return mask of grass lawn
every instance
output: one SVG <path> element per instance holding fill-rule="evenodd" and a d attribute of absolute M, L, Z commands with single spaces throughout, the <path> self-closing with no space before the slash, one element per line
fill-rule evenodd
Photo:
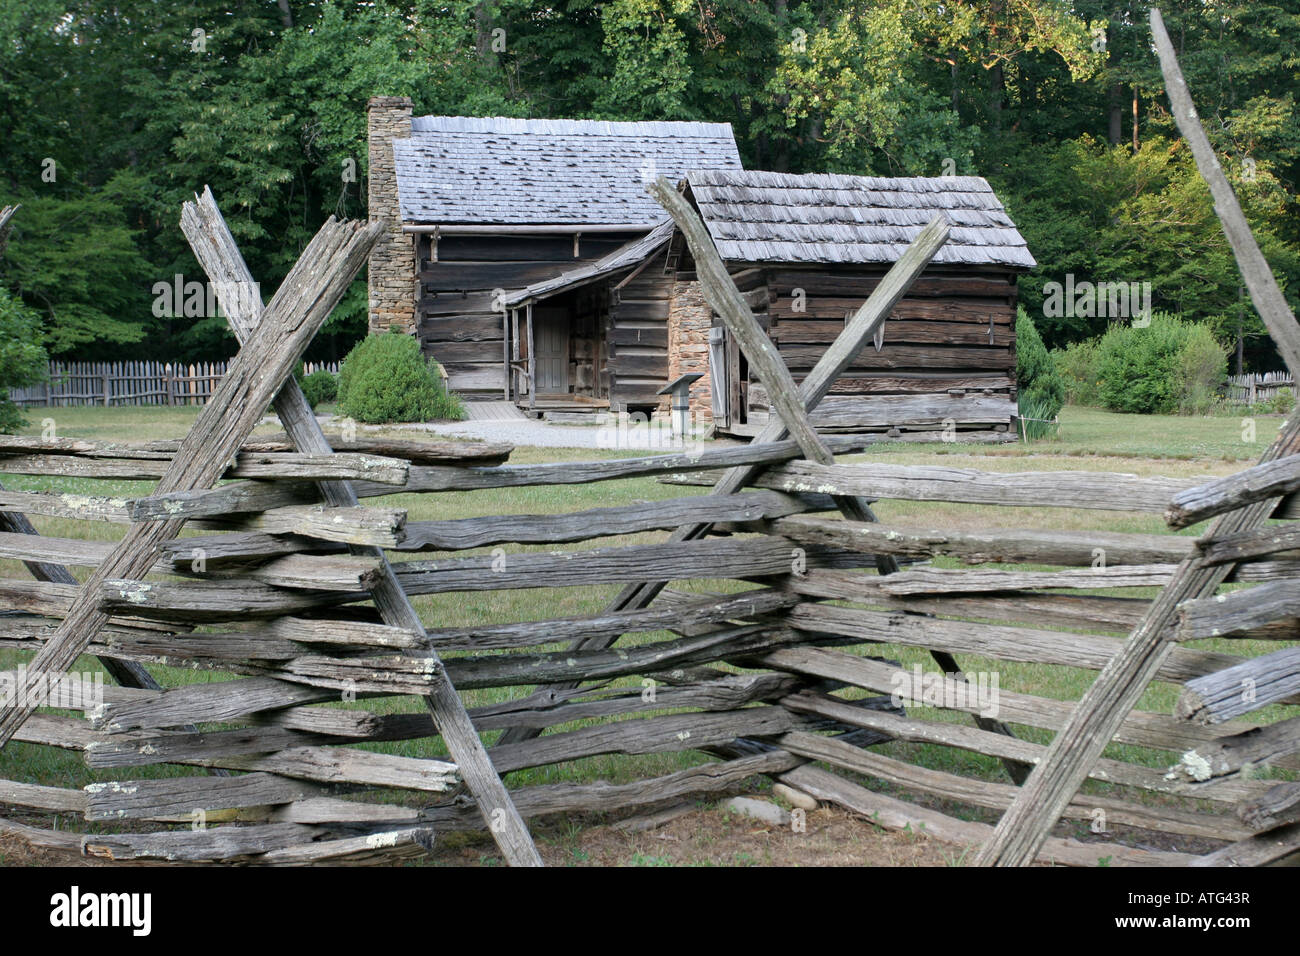
<path fill-rule="evenodd" d="M 1242 419 L 1121 415 L 1093 409 L 1069 408 L 1062 413 L 1059 437 L 1027 445 L 881 445 L 856 458 L 975 468 L 994 471 L 1095 470 L 1203 478 L 1232 473 L 1259 456 L 1276 433 L 1281 417 L 1257 417 L 1252 441 L 1243 440 Z M 369 502 L 407 508 L 411 520 L 498 514 L 552 513 L 704 492 L 641 478 L 593 484 L 386 497 Z M 607 586 L 421 596 L 413 600 L 428 627 L 447 627 L 597 613 L 620 588 Z M 1164 529 L 1158 516 L 1063 509 L 1015 509 L 881 500 L 875 509 L 884 522 L 954 529 L 1005 526 L 1156 532 Z M 124 441 L 181 437 L 198 414 L 199 408 L 69 408 L 32 410 L 30 433 L 40 433 L 44 416 L 53 417 L 59 436 Z M 707 758 L 688 753 L 631 757 L 607 756 L 510 774 L 511 787 L 562 781 L 626 781 L 678 770 Z M 967 671 L 998 671 L 1002 688 L 1076 701 L 1095 676 L 1089 671 L 970 658 L 961 659 Z M 94 779 L 76 754 L 14 743 L 0 754 L 0 777 L 64 786 L 83 786 Z M 1004 781 L 1005 777 L 996 760 L 954 749 L 894 743 L 880 750 L 936 768 Z M 131 496 L 149 493 L 150 483 L 0 475 L 7 488 Z M 42 533 L 70 537 L 116 538 L 121 526 L 36 517 L 32 519 Z M 519 448 L 510 459 L 514 463 L 623 457 L 620 453 L 593 450 Z M 442 754 L 440 740 L 419 740 L 367 747 L 413 756 Z M 1160 767 L 1172 762 L 1168 754 L 1112 745 L 1109 755 Z M 226 679 L 223 674 L 153 667 L 164 684 Z M 911 663 L 928 663 L 928 655 L 916 648 L 871 646 L 859 650 Z M 1176 688 L 1158 684 L 1149 689 L 1141 706 L 1168 713 L 1176 697 Z M 465 693 L 471 707 L 527 694 L 529 687 Z M 385 712 L 422 710 L 415 698 L 389 698 L 356 705 Z M 662 533 L 601 539 L 567 547 L 576 549 L 663 540 Z M 1277 645 L 1243 646 L 1243 642 L 1200 642 L 1204 648 L 1249 655 L 1276 649 Z M 676 582 L 678 588 L 701 590 L 741 587 L 733 582 Z M 25 578 L 21 564 L 8 560 L 0 570 L 3 576 Z M 185 768 L 145 768 L 138 775 L 189 774 Z M 1028 739 L 1047 743 L 1050 733 L 1032 728 L 1017 728 Z M 0 666 L 13 667 L 20 661 L 18 653 L 0 651 Z M 662 638 L 661 633 L 628 637 L 629 644 Z M 1282 707 L 1261 713 L 1263 720 L 1277 719 Z M 426 560 L 437 556 L 425 553 L 394 557 Z M 94 660 L 82 660 L 77 669 L 96 669 Z M 126 769 L 111 778 L 128 778 L 136 774 Z M 1090 789 L 1106 790 L 1105 784 L 1088 783 Z M 420 799 L 394 793 L 393 799 Z M 637 677 L 622 682 L 639 686 Z"/>

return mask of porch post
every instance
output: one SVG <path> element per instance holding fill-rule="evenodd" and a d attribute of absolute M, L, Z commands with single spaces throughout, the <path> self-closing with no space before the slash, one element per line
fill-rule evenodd
<path fill-rule="evenodd" d="M 527 334 L 529 405 L 530 413 L 534 412 L 536 405 L 535 360 L 533 306 L 530 302 L 526 307 L 526 330 Z"/>
<path fill-rule="evenodd" d="M 503 371 L 504 377 L 503 396 L 505 401 L 511 401 L 511 369 L 510 362 L 511 358 L 510 337 L 511 317 L 516 310 L 502 310 L 503 331 Z"/>

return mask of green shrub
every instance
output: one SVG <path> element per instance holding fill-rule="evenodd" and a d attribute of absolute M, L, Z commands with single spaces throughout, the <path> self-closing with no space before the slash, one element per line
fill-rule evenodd
<path fill-rule="evenodd" d="M 1250 412 L 1260 414 L 1277 414 L 1288 415 L 1296 408 L 1296 400 L 1293 390 L 1288 387 L 1282 387 L 1276 391 L 1270 399 L 1256 403 L 1248 408 Z M 1236 406 L 1235 410 L 1240 410 L 1240 406 Z"/>
<path fill-rule="evenodd" d="M 344 414 L 363 422 L 374 423 L 427 421 L 439 419 L 461 419 L 465 417 L 464 407 L 457 396 L 448 393 L 435 365 L 424 357 L 415 338 L 395 330 L 385 334 L 368 336 L 351 351 L 341 367 L 338 384 L 338 406 Z"/>
<path fill-rule="evenodd" d="M 8 388 L 31 385 L 44 380 L 47 374 L 47 355 L 41 343 L 42 335 L 40 316 L 0 286 L 0 432 L 12 433 L 28 424 L 17 405 L 8 398 Z"/>
<path fill-rule="evenodd" d="M 1188 324 L 1186 338 L 1179 354 L 1178 374 L 1181 385 L 1177 409 L 1182 414 L 1204 415 L 1210 413 L 1221 402 L 1220 393 L 1227 374 L 1228 358 L 1226 349 L 1217 341 L 1209 328 L 1198 324 Z"/>
<path fill-rule="evenodd" d="M 334 401 L 337 397 L 338 387 L 337 376 L 324 369 L 320 369 L 300 379 L 300 384 L 305 396 L 313 410 L 323 403 Z"/>
<path fill-rule="evenodd" d="M 1032 321 L 1023 308 L 1018 308 L 1016 321 L 1017 383 L 1021 409 L 1034 408 L 1039 414 L 1033 416 L 1047 419 L 1055 419 L 1065 401 L 1065 387 L 1051 355 L 1044 345 Z"/>
<path fill-rule="evenodd" d="M 1218 390 L 1226 374 L 1227 354 L 1206 327 L 1184 321 L 1166 313 L 1153 313 L 1148 327 L 1115 324 L 1103 335 L 1097 347 L 1097 366 L 1102 400 L 1107 407 L 1117 411 L 1162 414 L 1207 412 L 1214 404 Z"/>
<path fill-rule="evenodd" d="M 1054 349 L 1051 354 L 1062 379 L 1067 403 L 1071 405 L 1097 407 L 1102 405 L 1098 365 L 1097 338 L 1068 344 L 1064 349 Z"/>

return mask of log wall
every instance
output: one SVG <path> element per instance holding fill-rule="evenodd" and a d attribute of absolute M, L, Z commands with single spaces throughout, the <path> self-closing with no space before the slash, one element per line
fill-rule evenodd
<path fill-rule="evenodd" d="M 516 290 L 600 259 L 635 237 L 631 234 L 598 234 L 578 237 L 576 257 L 573 236 L 441 236 L 435 247 L 431 235 L 421 234 L 416 237 L 418 334 L 425 351 L 446 368 L 450 388 L 468 398 L 500 399 L 504 390 L 504 321 L 502 313 L 493 309 L 494 290 Z M 599 354 L 591 352 L 603 322 L 604 306 L 583 300 L 573 317 L 579 325 L 579 334 L 570 339 L 570 361 L 581 394 L 589 394 L 599 386 L 599 378 L 579 369 L 589 368 Z M 566 299 L 555 308 L 572 309 Z"/>
<path fill-rule="evenodd" d="M 913 285 L 886 322 L 876 343 L 863 349 L 832 387 L 832 397 L 815 412 L 813 421 L 825 430 L 896 429 L 907 431 L 942 429 L 947 421 L 957 429 L 998 429 L 1009 433 L 1015 410 L 1015 274 L 1005 271 L 955 270 L 932 267 Z M 767 300 L 754 308 L 796 379 L 800 381 L 844 328 L 845 321 L 877 286 L 885 271 L 832 266 L 799 269 L 758 264 L 731 264 L 731 272 L 747 274 L 751 288 L 765 287 Z M 759 381 L 747 381 L 744 372 L 733 396 L 743 404 L 750 424 L 762 424 L 768 412 L 768 393 Z"/>

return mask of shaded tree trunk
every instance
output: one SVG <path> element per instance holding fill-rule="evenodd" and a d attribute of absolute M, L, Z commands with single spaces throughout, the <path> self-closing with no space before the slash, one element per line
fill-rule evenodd
<path fill-rule="evenodd" d="M 1122 84 L 1114 83 L 1110 90 L 1109 120 L 1108 129 L 1108 142 L 1112 147 L 1118 146 L 1122 139 L 1122 120 L 1123 116 L 1122 95 Z"/>
<path fill-rule="evenodd" d="M 1139 94 L 1135 85 L 1132 89 L 1132 151 L 1137 154 L 1139 147 Z"/>
<path fill-rule="evenodd" d="M 1004 71 L 1001 64 L 995 64 L 990 71 L 991 88 L 990 93 L 989 108 L 991 125 L 994 130 L 1002 130 L 1002 114 L 1005 85 Z"/>
<path fill-rule="evenodd" d="M 1244 372 L 1244 287 L 1239 283 L 1238 290 L 1236 334 L 1236 370 L 1235 375 L 1241 376 Z"/>

